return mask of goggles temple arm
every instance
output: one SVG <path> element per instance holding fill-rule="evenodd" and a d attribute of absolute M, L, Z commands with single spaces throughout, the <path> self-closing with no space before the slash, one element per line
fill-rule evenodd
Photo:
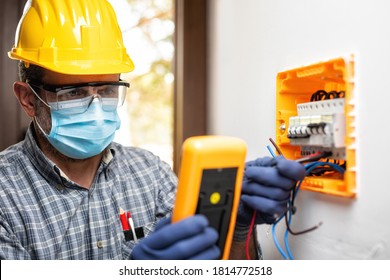
<path fill-rule="evenodd" d="M 32 91 L 39 100 L 47 106 L 47 107 L 52 108 L 52 106 L 50 105 L 40 97 L 38 93 L 34 90 L 32 85 L 30 85 L 27 81 L 27 84 Z"/>

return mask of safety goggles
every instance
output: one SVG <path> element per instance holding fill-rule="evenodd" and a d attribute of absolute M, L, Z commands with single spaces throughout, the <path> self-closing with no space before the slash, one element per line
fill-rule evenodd
<path fill-rule="evenodd" d="M 71 85 L 67 85 L 61 86 L 40 84 L 32 82 L 27 82 L 34 93 L 44 104 L 53 109 L 65 114 L 76 114 L 83 113 L 88 110 L 89 106 L 91 105 L 95 98 L 99 99 L 103 110 L 106 111 L 113 111 L 123 105 L 128 87 L 129 88 L 130 84 L 122 81 L 116 82 L 93 82 Z M 41 98 L 34 89 L 44 90 L 46 94 L 46 101 Z"/>

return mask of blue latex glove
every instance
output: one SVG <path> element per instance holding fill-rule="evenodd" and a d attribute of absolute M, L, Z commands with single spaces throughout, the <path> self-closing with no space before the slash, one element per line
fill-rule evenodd
<path fill-rule="evenodd" d="M 237 222 L 238 226 L 246 226 L 250 224 L 255 209 L 256 217 L 255 224 L 261 224 L 266 223 L 271 224 L 282 214 L 287 210 L 287 203 L 291 192 L 297 181 L 302 180 L 305 176 L 305 169 L 303 165 L 294 161 L 288 160 L 280 156 L 274 158 L 264 157 L 246 163 L 242 188 L 242 193 L 238 211 Z"/>
<path fill-rule="evenodd" d="M 132 259 L 139 260 L 150 260 L 167 259 L 171 260 L 192 259 L 218 259 L 220 256 L 220 251 L 216 244 L 219 235 L 215 229 L 210 227 L 207 218 L 202 215 L 195 215 L 175 223 L 171 223 L 170 218 L 166 218 L 160 221 L 156 226 L 156 230 L 134 247 L 132 254 Z"/>

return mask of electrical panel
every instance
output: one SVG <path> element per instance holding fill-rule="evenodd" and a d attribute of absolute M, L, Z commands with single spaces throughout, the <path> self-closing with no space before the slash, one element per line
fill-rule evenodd
<path fill-rule="evenodd" d="M 356 197 L 356 132 L 354 84 L 354 57 L 345 58 L 339 58 L 277 73 L 276 109 L 276 142 L 285 157 L 291 159 L 296 160 L 315 155 L 322 155 L 321 161 L 336 164 L 344 169 L 343 173 L 323 170 L 306 177 L 299 188 L 344 197 Z"/>

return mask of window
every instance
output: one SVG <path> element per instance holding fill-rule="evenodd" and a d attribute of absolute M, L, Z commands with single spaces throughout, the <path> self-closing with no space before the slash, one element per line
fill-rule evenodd
<path fill-rule="evenodd" d="M 121 128 L 116 135 L 115 141 L 127 146 L 136 146 L 150 150 L 172 166 L 173 162 L 173 101 L 174 77 L 172 67 L 174 52 L 173 36 L 174 32 L 174 23 L 173 0 L 109 0 L 117 14 L 118 21 L 121 27 L 126 48 L 135 65 L 135 69 L 132 73 L 123 74 L 121 78 L 131 82 L 124 106 L 118 110 L 122 121 Z"/>

